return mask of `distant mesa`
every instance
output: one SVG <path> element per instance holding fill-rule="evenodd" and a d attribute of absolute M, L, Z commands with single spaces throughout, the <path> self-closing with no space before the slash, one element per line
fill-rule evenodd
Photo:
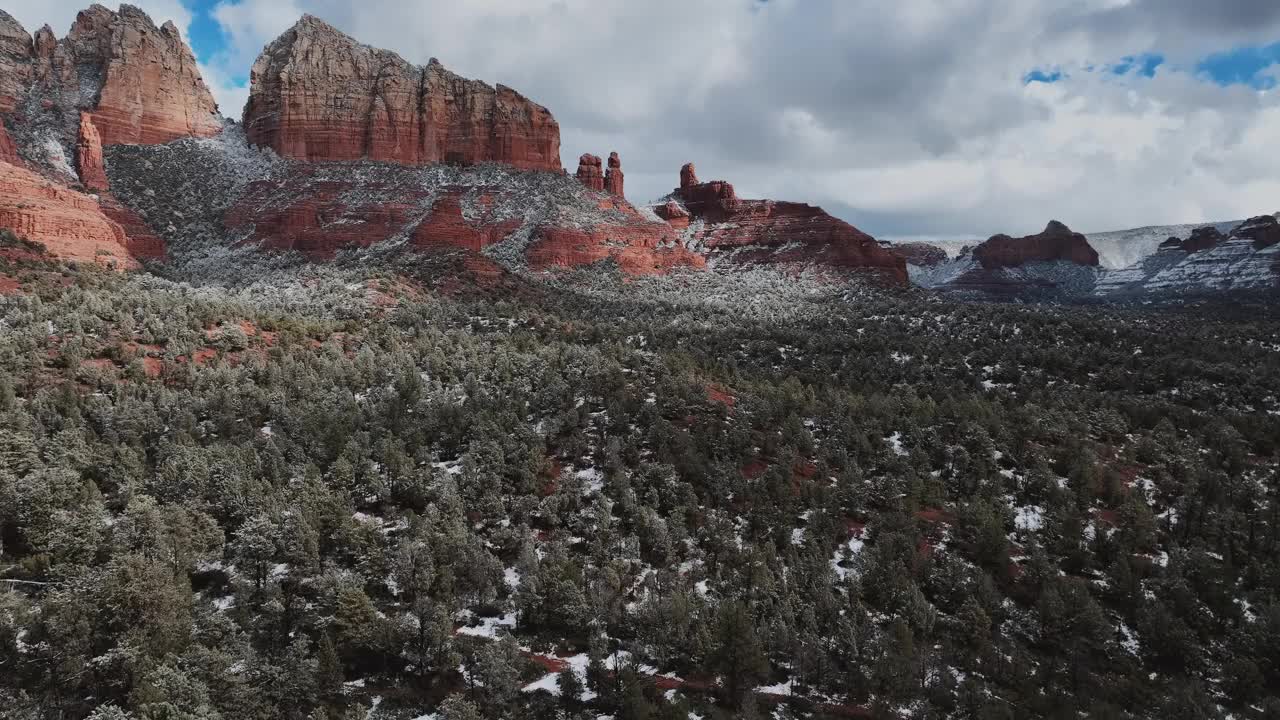
<path fill-rule="evenodd" d="M 995 235 L 974 249 L 972 255 L 985 269 L 1012 268 L 1035 262 L 1067 261 L 1078 265 L 1094 267 L 1099 266 L 1099 256 L 1083 234 L 1073 232 L 1063 223 L 1055 220 L 1049 222 L 1044 231 L 1038 234 L 1015 238 L 1005 235 Z"/>
<path fill-rule="evenodd" d="M 768 200 L 748 200 L 739 198 L 733 185 L 723 180 L 700 182 L 694 164 L 689 162 L 680 169 L 680 186 L 652 208 L 654 212 L 674 227 L 684 230 L 684 244 L 703 249 L 711 260 L 724 265 L 745 266 L 768 264 L 815 268 L 833 271 L 871 271 L 895 285 L 906 285 L 908 281 L 905 260 L 892 251 L 884 248 L 871 236 L 815 207 L 806 204 Z"/>
<path fill-rule="evenodd" d="M 901 257 L 910 265 L 921 267 L 935 267 L 946 263 L 949 258 L 947 253 L 942 247 L 925 242 L 904 242 L 891 244 L 888 249 Z"/>

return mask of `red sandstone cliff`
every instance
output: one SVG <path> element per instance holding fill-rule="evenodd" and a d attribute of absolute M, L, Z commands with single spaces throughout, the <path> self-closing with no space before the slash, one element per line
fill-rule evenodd
<path fill-rule="evenodd" d="M 137 265 L 128 248 L 129 238 L 120 224 L 108 218 L 96 199 L 47 180 L 33 172 L 8 163 L 0 162 L 0 227 L 11 230 L 19 236 L 42 243 L 54 256 L 81 262 L 113 263 L 121 269 Z"/>
<path fill-rule="evenodd" d="M 0 162 L 20 165 L 21 161 L 18 155 L 16 147 L 5 129 L 3 122 L 0 122 Z"/>
<path fill-rule="evenodd" d="M 14 128 L 12 136 L 0 123 L 0 227 L 45 244 L 54 256 L 79 261 L 110 262 L 121 268 L 136 266 L 135 258 L 163 257 L 166 247 L 141 218 L 106 193 L 109 186 L 103 158 L 103 145 L 164 143 L 181 137 L 214 135 L 222 129 L 215 102 L 199 74 L 195 59 L 172 23 L 157 27 L 143 11 L 125 4 L 116 12 L 95 4 L 79 13 L 67 36 L 59 41 L 47 25 L 32 37 L 9 15 L 0 11 L 0 120 Z M 49 179 L 65 176 L 55 163 L 42 167 L 48 143 L 75 147 L 74 168 L 84 188 L 101 193 L 96 199 Z M 33 158 L 30 169 L 20 159 L 19 145 Z"/>
<path fill-rule="evenodd" d="M 251 70 L 251 95 L 244 111 L 244 124 L 251 143 L 272 148 L 284 157 L 313 161 L 369 159 L 413 165 L 444 162 L 468 165 L 492 160 L 522 169 L 560 171 L 560 128 L 550 112 L 509 88 L 466 79 L 447 70 L 434 59 L 425 67 L 415 67 L 394 53 L 365 46 L 309 14 L 265 48 Z"/>
<path fill-rule="evenodd" d="M 117 13 L 97 4 L 79 13 L 68 35 L 58 42 L 47 26 L 37 33 L 28 64 L 31 90 L 52 111 L 88 110 L 104 144 L 157 144 L 188 136 L 212 136 L 220 131 L 221 123 L 213 97 L 201 78 L 194 57 L 172 22 L 157 28 L 149 16 L 131 5 L 122 5 Z M 12 40 L 5 44 L 15 49 L 19 42 Z"/>

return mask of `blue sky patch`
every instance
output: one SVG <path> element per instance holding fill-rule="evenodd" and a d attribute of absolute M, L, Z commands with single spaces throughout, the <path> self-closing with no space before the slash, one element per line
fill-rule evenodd
<path fill-rule="evenodd" d="M 1029 84 L 1033 82 L 1052 83 L 1059 81 L 1064 77 L 1063 73 L 1057 69 L 1037 69 L 1026 74 L 1023 79 L 1025 84 Z"/>
<path fill-rule="evenodd" d="M 224 50 L 228 42 L 227 34 L 213 14 L 214 9 L 226 0 L 182 0 L 184 6 L 192 13 L 192 20 L 187 30 L 187 35 L 193 51 L 199 61 L 208 64 L 212 62 L 216 55 Z M 248 67 L 237 71 L 230 79 L 238 85 L 245 85 L 248 81 Z"/>
<path fill-rule="evenodd" d="M 1276 79 L 1265 72 L 1280 61 L 1280 42 L 1268 46 L 1240 48 L 1208 56 L 1199 62 L 1196 67 L 1197 72 L 1220 85 L 1244 84 L 1259 89 L 1270 89 L 1276 85 Z"/>
<path fill-rule="evenodd" d="M 199 60 L 207 62 L 226 45 L 227 39 L 221 26 L 211 13 L 217 4 L 217 0 L 183 0 L 183 5 L 192 13 L 192 21 L 186 31 L 193 50 Z"/>
<path fill-rule="evenodd" d="M 1275 88 L 1277 81 L 1269 71 L 1280 62 L 1280 42 L 1270 45 L 1254 47 L 1243 47 L 1212 54 L 1196 62 L 1191 69 L 1204 80 L 1221 86 L 1247 85 L 1258 90 Z M 1087 65 L 1082 69 L 1086 72 L 1104 71 L 1114 75 L 1153 78 L 1158 68 L 1170 66 L 1161 53 L 1143 53 L 1124 57 L 1117 62 L 1099 66 Z M 1023 78 L 1024 85 L 1035 82 L 1054 83 L 1069 77 L 1058 68 L 1038 68 L 1026 74 Z"/>
<path fill-rule="evenodd" d="M 1147 53 L 1139 55 L 1123 57 L 1118 63 L 1109 66 L 1110 72 L 1117 75 L 1126 75 L 1132 73 L 1148 78 L 1153 77 L 1157 68 L 1164 64 L 1164 56 L 1154 53 Z"/>

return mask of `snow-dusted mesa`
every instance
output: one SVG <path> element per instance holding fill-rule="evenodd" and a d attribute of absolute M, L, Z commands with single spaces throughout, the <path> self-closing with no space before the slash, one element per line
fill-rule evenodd
<path fill-rule="evenodd" d="M 1051 223 L 1043 234 L 1016 239 L 998 235 L 945 260 L 905 245 L 912 283 L 928 288 L 980 296 L 1028 299 L 1098 297 L 1116 299 L 1280 290 L 1280 265 L 1275 216 L 1260 216 L 1247 221 L 1196 225 L 1156 226 L 1087 235 L 1071 234 L 1060 224 Z"/>
<path fill-rule="evenodd" d="M 1274 215 L 1256 217 L 1232 227 L 1224 234 L 1217 225 L 1197 228 L 1184 240 L 1174 235 L 1158 246 L 1157 251 L 1130 267 L 1102 274 L 1097 293 L 1106 296 L 1189 294 L 1207 294 L 1244 291 L 1280 291 L 1280 223 Z"/>

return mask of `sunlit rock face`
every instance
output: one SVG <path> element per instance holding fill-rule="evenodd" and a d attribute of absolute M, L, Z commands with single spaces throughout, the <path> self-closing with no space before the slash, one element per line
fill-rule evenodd
<path fill-rule="evenodd" d="M 434 59 L 425 67 L 414 66 L 392 52 L 365 46 L 320 20 L 308 15 L 265 48 L 251 71 L 251 93 L 243 116 L 249 142 L 272 148 L 283 157 L 311 161 L 333 161 L 367 159 L 413 165 L 439 163 L 467 165 L 494 161 L 527 170 L 561 171 L 559 125 L 547 109 L 528 100 L 511 88 L 465 79 L 449 71 Z"/>

